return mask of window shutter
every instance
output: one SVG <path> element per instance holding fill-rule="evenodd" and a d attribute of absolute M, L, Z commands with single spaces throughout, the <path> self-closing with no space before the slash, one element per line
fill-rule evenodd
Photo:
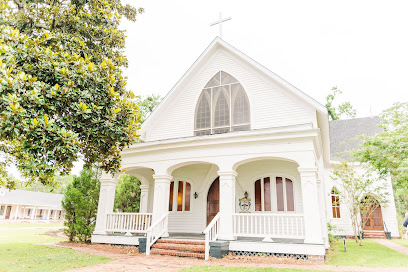
<path fill-rule="evenodd" d="M 260 185 L 261 180 L 257 180 L 255 183 L 255 211 L 260 211 L 262 210 L 261 205 L 261 183 Z"/>
<path fill-rule="evenodd" d="M 263 179 L 264 181 L 264 211 L 271 211 L 271 200 L 270 183 L 270 179 L 271 178 L 267 177 Z"/>
<path fill-rule="evenodd" d="M 276 177 L 276 185 L 277 203 L 277 211 L 284 211 L 284 204 L 283 187 L 283 181 L 282 177 Z"/>
<path fill-rule="evenodd" d="M 169 204 L 169 211 L 172 211 L 173 207 L 173 202 L 174 186 L 174 182 L 173 180 L 170 184 L 170 189 Z"/>
<path fill-rule="evenodd" d="M 191 191 L 191 187 L 190 183 L 186 182 L 185 197 L 185 207 L 184 211 L 190 211 L 190 207 Z"/>
<path fill-rule="evenodd" d="M 293 188 L 293 184 L 292 180 L 288 179 L 286 179 L 286 193 L 287 207 L 287 211 L 294 211 L 294 201 Z"/>

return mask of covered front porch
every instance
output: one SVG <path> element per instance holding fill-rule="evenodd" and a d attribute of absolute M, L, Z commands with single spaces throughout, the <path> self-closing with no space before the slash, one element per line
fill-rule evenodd
<path fill-rule="evenodd" d="M 136 176 L 141 182 L 140 213 L 123 213 L 113 212 L 113 203 L 116 184 L 116 178 L 103 176 L 100 199 L 105 205 L 99 205 L 97 223 L 92 242 L 101 243 L 139 245 L 139 238 L 147 238 L 146 247 L 146 255 L 150 254 L 150 248 L 159 238 L 201 240 L 205 240 L 205 255 L 208 260 L 211 241 L 229 241 L 229 250 L 238 254 L 262 253 L 297 254 L 323 256 L 325 251 L 318 200 L 317 168 L 301 168 L 295 162 L 279 158 L 256 158 L 243 160 L 234 164 L 230 171 L 222 171 L 216 163 L 197 161 L 178 163 L 169 168 L 166 174 L 158 175 L 153 168 L 141 167 L 128 170 L 127 173 Z M 243 205 L 246 200 L 249 208 Z M 315 195 L 314 198 L 302 197 Z"/>

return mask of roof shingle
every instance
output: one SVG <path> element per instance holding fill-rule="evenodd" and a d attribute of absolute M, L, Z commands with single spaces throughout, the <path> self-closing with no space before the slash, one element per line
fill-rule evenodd
<path fill-rule="evenodd" d="M 338 160 L 339 158 L 338 152 L 339 153 L 355 149 L 362 143 L 362 139 L 357 139 L 355 138 L 362 135 L 369 136 L 373 136 L 379 133 L 383 130 L 378 127 L 381 119 L 377 116 L 374 117 L 358 118 L 353 119 L 341 120 L 330 121 L 330 146 L 331 160 Z M 345 159 L 350 157 L 344 154 L 339 157 Z"/>

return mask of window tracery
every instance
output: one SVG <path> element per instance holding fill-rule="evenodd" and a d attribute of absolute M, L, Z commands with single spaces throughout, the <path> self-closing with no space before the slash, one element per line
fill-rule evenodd
<path fill-rule="evenodd" d="M 195 120 L 195 135 L 197 136 L 224 133 L 234 131 L 241 131 L 250 130 L 250 115 L 248 98 L 244 89 L 240 83 L 233 77 L 227 73 L 220 71 L 208 82 L 200 96 L 196 107 Z"/>

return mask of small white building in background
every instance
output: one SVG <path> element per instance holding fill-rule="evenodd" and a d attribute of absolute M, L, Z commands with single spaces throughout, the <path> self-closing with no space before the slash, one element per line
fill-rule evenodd
<path fill-rule="evenodd" d="M 96 226 L 92 239 L 93 243 L 104 243 L 138 245 L 141 238 L 147 236 L 146 253 L 191 256 L 167 247 L 163 237 L 173 237 L 172 243 L 179 243 L 174 238 L 189 235 L 194 239 L 205 238 L 205 258 L 208 258 L 210 241 L 228 241 L 228 251 L 238 254 L 251 255 L 261 253 L 294 255 L 298 257 L 323 256 L 329 246 L 327 224 L 331 222 L 339 227 L 338 235 L 352 235 L 351 224 L 341 203 L 336 206 L 332 200 L 333 183 L 330 176 L 333 151 L 336 146 L 351 139 L 348 134 L 342 137 L 344 131 L 357 132 L 351 125 L 360 126 L 365 122 L 346 123 L 338 129 L 330 125 L 327 109 L 309 96 L 221 39 L 217 37 L 178 82 L 144 123 L 140 131 L 140 142 L 122 152 L 122 168 L 141 181 L 140 213 L 115 213 L 113 209 L 117 176 L 104 175 L 101 179 L 101 187 Z M 384 221 L 392 236 L 397 237 L 398 231 L 392 194 L 389 204 L 381 206 L 381 219 L 377 214 L 374 218 L 373 228 L 385 232 Z M 388 189 L 392 192 L 391 182 Z"/>
<path fill-rule="evenodd" d="M 380 118 L 376 115 L 375 117 L 359 118 L 354 119 L 330 121 L 330 138 L 331 164 L 339 163 L 340 158 L 347 159 L 350 157 L 344 152 L 357 148 L 362 142 L 361 135 L 372 136 L 382 131 L 378 126 L 380 123 Z M 387 185 L 384 189 L 383 193 L 388 193 L 388 198 L 386 203 L 375 203 L 376 207 L 374 211 L 370 214 L 365 226 L 363 226 L 364 236 L 374 238 L 384 236 L 384 232 L 390 233 L 391 237 L 399 237 L 398 225 L 396 211 L 394 196 L 392 186 L 391 178 L 388 176 L 386 180 L 378 180 L 373 187 Z M 352 224 L 348 207 L 343 204 L 336 191 L 341 190 L 340 185 L 332 180 L 330 176 L 333 168 L 329 166 L 325 168 L 326 192 L 328 198 L 326 198 L 327 206 L 333 208 L 328 213 L 328 220 L 335 228 L 333 234 L 339 236 L 353 236 Z M 362 173 L 366 171 L 364 165 L 354 163 L 354 170 L 358 173 Z M 337 197 L 340 201 L 335 201 Z M 373 178 L 376 177 L 374 172 Z M 340 205 L 335 204 L 340 202 Z"/>
<path fill-rule="evenodd" d="M 0 187 L 0 220 L 60 220 L 64 219 L 64 211 L 61 202 L 63 198 L 63 194 L 58 194 L 18 190 L 8 190 Z"/>

